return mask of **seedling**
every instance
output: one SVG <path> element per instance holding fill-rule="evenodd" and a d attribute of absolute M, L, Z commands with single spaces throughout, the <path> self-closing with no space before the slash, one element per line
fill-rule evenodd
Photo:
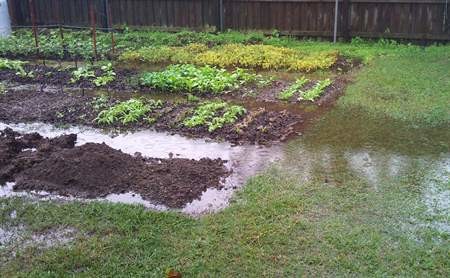
<path fill-rule="evenodd" d="M 300 94 L 299 100 L 304 100 L 313 101 L 320 97 L 326 88 L 332 84 L 332 81 L 329 79 L 324 79 L 326 80 L 319 81 L 310 89 L 307 91 Z"/>
<path fill-rule="evenodd" d="M 300 90 L 309 80 L 304 77 L 300 77 L 302 78 L 296 80 L 293 84 L 279 93 L 278 98 L 278 99 L 283 100 L 288 100 L 296 93 L 300 91 Z"/>
<path fill-rule="evenodd" d="M 221 101 L 212 101 L 208 102 L 205 102 L 199 105 L 194 111 L 192 116 L 187 118 L 183 122 L 183 124 L 188 127 L 205 126 L 207 127 L 209 132 L 212 132 L 223 127 L 223 126 L 227 124 L 231 124 L 237 121 L 240 116 L 246 113 L 246 111 L 244 107 L 237 105 L 231 105 L 225 102 Z"/>

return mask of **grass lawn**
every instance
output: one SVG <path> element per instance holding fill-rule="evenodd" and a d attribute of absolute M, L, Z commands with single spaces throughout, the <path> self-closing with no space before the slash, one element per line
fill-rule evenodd
<path fill-rule="evenodd" d="M 40 249 L 30 246 L 18 250 L 16 256 L 11 256 L 11 249 L 0 247 L 0 272 L 2 277 L 21 276 L 33 277 L 90 276 L 162 277 L 170 268 L 180 272 L 186 277 L 359 276 L 435 276 L 448 277 L 450 273 L 450 213 L 448 203 L 449 145 L 450 134 L 448 130 L 450 95 L 450 52 L 448 47 L 434 47 L 424 50 L 417 47 L 400 47 L 381 54 L 376 46 L 353 46 L 341 44 L 343 51 L 358 51 L 374 55 L 336 106 L 302 137 L 286 145 L 286 158 L 249 182 L 236 196 L 231 206 L 219 213 L 196 219 L 173 213 L 147 211 L 140 207 L 99 203 L 78 203 L 28 202 L 21 199 L 0 199 L 0 222 L 10 226 L 25 225 L 27 232 L 44 232 L 57 228 L 71 227 L 77 231 L 74 241 L 67 245 Z M 332 47 L 331 43 L 317 43 L 316 48 Z"/>

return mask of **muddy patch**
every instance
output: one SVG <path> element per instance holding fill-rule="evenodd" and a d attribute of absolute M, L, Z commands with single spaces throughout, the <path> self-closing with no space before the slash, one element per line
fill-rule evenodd
<path fill-rule="evenodd" d="M 66 134 L 77 133 L 77 140 L 75 146 L 81 146 L 88 143 L 104 143 L 113 148 L 131 155 L 139 153 L 144 157 L 200 159 L 206 157 L 214 160 L 219 158 L 227 161 L 226 166 L 232 172 L 226 177 L 222 188 L 208 188 L 200 197 L 187 204 L 180 210 L 184 213 L 194 215 L 215 212 L 226 207 L 236 190 L 244 185 L 248 178 L 256 174 L 272 163 L 282 159 L 283 153 L 281 144 L 271 144 L 271 146 L 245 145 L 234 145 L 224 142 L 215 142 L 210 140 L 189 138 L 178 135 L 172 135 L 149 130 L 116 134 L 85 126 L 72 126 L 63 128 L 43 123 L 22 124 L 8 124 L 0 123 L 0 129 L 11 128 L 23 134 L 39 132 L 42 136 L 53 138 Z M 8 183 L 4 186 L 0 186 L 0 197 L 8 197 L 15 196 L 41 200 L 50 200 L 59 202 L 74 201 L 87 201 L 87 199 L 60 196 L 43 191 L 13 191 L 14 183 Z M 133 192 L 107 194 L 104 198 L 88 199 L 97 201 L 106 201 L 131 204 L 139 204 L 153 210 L 167 210 L 167 206 L 157 205 L 143 198 L 139 193 Z"/>
<path fill-rule="evenodd" d="M 213 159 L 205 158 L 198 160 L 179 158 L 162 159 L 158 158 L 147 158 L 138 154 L 133 156 L 114 149 L 105 144 L 89 143 L 75 147 L 76 135 L 72 134 L 60 136 L 52 139 L 44 138 L 36 133 L 21 135 L 8 128 L 0 132 L 0 150 L 2 159 L 0 163 L 0 183 L 15 181 L 14 190 L 41 191 L 56 193 L 60 195 L 87 198 L 105 197 L 110 194 L 126 193 L 131 191 L 138 193 L 145 199 L 174 208 L 180 208 L 198 198 L 208 188 L 215 188 L 219 189 L 223 187 L 223 180 L 229 173 L 225 166 L 225 161 L 221 159 Z"/>
<path fill-rule="evenodd" d="M 118 124 L 108 125 L 107 128 L 113 128 L 123 131 L 150 128 L 154 128 L 159 131 L 167 131 L 195 138 L 211 138 L 218 141 L 225 140 L 237 144 L 251 143 L 256 144 L 268 144 L 274 141 L 281 141 L 294 133 L 293 126 L 301 120 L 301 116 L 287 111 L 270 111 L 263 109 L 250 109 L 246 115 L 233 124 L 227 124 L 223 128 L 210 132 L 203 126 L 192 128 L 186 127 L 183 123 L 184 118 L 195 108 L 196 104 L 187 102 L 182 103 L 169 101 L 164 101 L 162 107 L 151 112 L 148 116 L 156 121 L 151 124 L 145 121 L 134 122 L 125 126 Z M 106 128 L 96 123 L 95 119 L 100 112 L 94 108 L 95 95 L 89 94 L 84 94 L 79 91 L 62 91 L 56 88 L 46 88 L 41 91 L 31 89 L 27 90 L 19 88 L 0 95 L 0 121 L 7 122 L 42 122 L 65 125 L 70 124 L 82 124 L 102 128 Z M 118 101 L 112 97 L 111 102 Z"/>

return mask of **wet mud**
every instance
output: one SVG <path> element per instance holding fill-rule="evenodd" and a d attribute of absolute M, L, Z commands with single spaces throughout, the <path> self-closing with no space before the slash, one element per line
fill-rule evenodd
<path fill-rule="evenodd" d="M 237 144 L 249 143 L 258 144 L 268 144 L 274 141 L 281 141 L 295 133 L 293 126 L 301 122 L 301 116 L 287 111 L 270 111 L 263 108 L 251 108 L 246 115 L 233 124 L 229 124 L 211 133 L 206 127 L 188 128 L 182 124 L 184 119 L 195 107 L 196 103 L 164 101 L 163 107 L 152 112 L 148 115 L 156 120 L 155 124 L 150 124 L 143 121 L 124 126 L 119 124 L 111 127 L 120 130 L 127 130 L 153 128 L 159 131 L 166 131 L 196 138 L 208 137 L 220 141 L 225 140 Z M 41 122 L 64 125 L 69 124 L 79 124 L 104 128 L 105 126 L 98 125 L 95 121 L 98 113 L 92 105 L 96 95 L 73 91 L 62 91 L 56 88 L 49 88 L 39 91 L 32 89 L 23 89 L 19 87 L 0 96 L 0 121 L 9 123 L 30 122 Z M 111 102 L 118 101 L 113 96 Z"/>
<path fill-rule="evenodd" d="M 59 136 L 51 139 L 45 138 L 37 133 L 20 134 L 10 129 L 4 129 L 0 134 L 0 185 L 9 182 L 15 182 L 14 190 L 23 191 L 44 191 L 61 195 L 92 199 L 109 195 L 130 192 L 134 192 L 141 195 L 143 199 L 172 208 L 179 208 L 197 199 L 209 188 L 222 189 L 224 179 L 231 173 L 225 166 L 226 160 L 205 158 L 197 160 L 182 158 L 173 158 L 165 159 L 144 157 L 138 153 L 133 156 L 112 148 L 105 144 L 89 143 L 79 146 L 75 146 L 77 136 L 73 134 Z"/>

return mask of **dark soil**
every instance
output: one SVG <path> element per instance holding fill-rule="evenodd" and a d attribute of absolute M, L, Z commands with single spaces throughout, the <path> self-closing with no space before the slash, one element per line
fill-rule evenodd
<path fill-rule="evenodd" d="M 132 156 L 111 148 L 104 144 L 89 143 L 75 148 L 76 134 L 65 135 L 52 139 L 44 138 L 36 133 L 21 135 L 8 128 L 0 132 L 0 184 L 10 181 L 15 181 L 14 190 L 43 190 L 61 195 L 88 198 L 104 197 L 109 194 L 131 192 L 139 193 L 144 199 L 173 208 L 181 208 L 186 204 L 200 197 L 207 188 L 222 188 L 221 180 L 230 174 L 224 165 L 225 161 L 218 159 L 213 160 L 205 158 L 198 160 L 194 160 L 175 158 L 167 159 L 145 158 L 138 155 Z"/>
<path fill-rule="evenodd" d="M 43 87 L 48 86 L 55 86 L 67 88 L 71 87 L 89 89 L 96 88 L 95 84 L 92 81 L 94 78 L 80 80 L 74 83 L 70 83 L 72 76 L 71 71 L 64 69 L 60 69 L 56 67 L 52 67 L 41 65 L 28 64 L 24 66 L 25 71 L 34 73 L 32 77 L 23 77 L 16 74 L 16 71 L 12 70 L 0 70 L 0 81 L 7 81 L 14 84 L 38 84 Z M 136 79 L 138 74 L 134 71 L 126 69 L 115 69 L 116 76 L 115 80 L 102 87 L 103 89 L 132 91 L 138 88 L 138 84 L 132 79 Z M 99 76 L 103 75 L 101 70 L 96 70 L 95 75 Z"/>
<path fill-rule="evenodd" d="M 182 125 L 182 121 L 196 105 L 192 103 L 179 103 L 165 102 L 164 107 L 154 112 L 150 116 L 156 118 L 156 122 L 153 126 L 141 121 L 125 127 L 118 125 L 114 128 L 125 129 L 154 128 L 159 131 L 166 131 L 192 137 L 200 138 L 207 137 L 218 140 L 226 140 L 235 144 L 250 143 L 266 144 L 284 139 L 294 132 L 293 126 L 301 120 L 301 116 L 285 111 L 265 111 L 256 113 L 249 110 L 249 113 L 234 124 L 226 126 L 212 133 L 208 132 L 207 127 L 189 128 Z M 79 91 L 69 92 L 49 88 L 41 91 L 30 89 L 11 90 L 0 96 L 0 121 L 7 122 L 43 122 L 55 124 L 77 124 L 88 125 L 103 128 L 94 122 L 98 112 L 94 110 L 92 103 L 94 99 L 93 95 L 83 94 Z"/>

